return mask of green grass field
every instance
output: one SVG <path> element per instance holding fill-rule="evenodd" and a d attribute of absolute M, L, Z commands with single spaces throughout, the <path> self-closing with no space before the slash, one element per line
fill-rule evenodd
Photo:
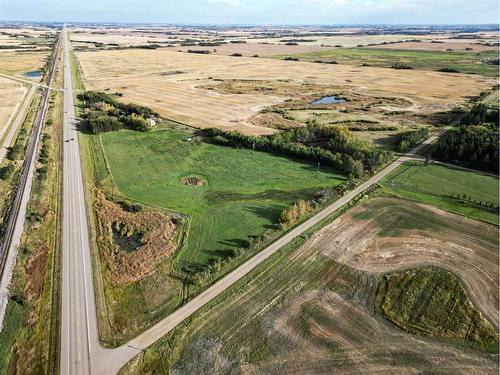
<path fill-rule="evenodd" d="M 190 215 L 191 221 L 187 242 L 178 256 L 182 269 L 196 268 L 204 265 L 212 258 L 236 247 L 244 247 L 252 236 L 260 235 L 276 223 L 283 208 L 297 199 L 310 197 L 321 188 L 336 186 L 345 179 L 326 168 L 321 172 L 317 172 L 315 166 L 260 152 L 222 147 L 211 144 L 187 141 L 193 134 L 181 130 L 165 129 L 146 133 L 124 131 L 102 134 L 101 139 L 106 159 L 117 188 L 125 197 L 151 205 Z M 201 186 L 188 186 L 181 183 L 181 179 L 188 176 L 199 176 L 206 182 Z"/>
<path fill-rule="evenodd" d="M 419 51 L 373 48 L 337 48 L 337 49 L 299 54 L 276 56 L 280 58 L 291 56 L 299 58 L 300 60 L 309 61 L 322 60 L 326 61 L 333 60 L 343 64 L 352 64 L 361 65 L 365 63 L 377 67 L 390 67 L 396 63 L 402 63 L 410 66 L 415 69 L 428 70 L 437 70 L 443 68 L 454 68 L 463 73 L 474 73 L 494 77 L 498 76 L 498 66 L 485 63 L 483 61 L 497 56 L 496 51 L 486 51 L 478 53 L 472 52 L 451 52 L 429 51 Z"/>
<path fill-rule="evenodd" d="M 499 220 L 497 211 L 473 202 L 473 201 L 492 203 L 495 207 L 499 202 L 499 182 L 498 178 L 478 172 L 473 172 L 445 166 L 435 165 L 424 166 L 423 162 L 413 161 L 404 164 L 383 180 L 382 185 L 387 190 L 400 196 L 436 206 L 445 210 L 498 225 Z M 467 200 L 453 198 L 453 196 L 466 194 Z"/>
<path fill-rule="evenodd" d="M 385 275 L 386 287 L 384 288 L 382 307 L 384 314 L 393 322 L 407 331 L 426 336 L 442 338 L 453 343 L 461 343 L 465 342 L 472 347 L 479 348 L 494 353 L 498 353 L 498 334 L 493 324 L 482 318 L 470 303 L 463 287 L 457 277 L 450 273 L 442 270 L 430 268 L 424 268 Z"/>

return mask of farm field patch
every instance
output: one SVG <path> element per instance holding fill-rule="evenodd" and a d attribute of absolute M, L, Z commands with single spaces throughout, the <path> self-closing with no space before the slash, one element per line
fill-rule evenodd
<path fill-rule="evenodd" d="M 0 76 L 0 140 L 1 140 L 6 128 L 8 127 L 12 119 L 15 115 L 18 109 L 23 98 L 27 91 L 27 88 L 20 83 Z"/>
<path fill-rule="evenodd" d="M 26 52 L 0 52 L 0 73 L 2 73 L 17 76 L 26 79 L 24 73 L 31 71 L 40 71 L 44 66 L 46 58 L 48 58 L 49 53 L 44 51 L 36 52 Z"/>
<path fill-rule="evenodd" d="M 397 63 L 406 65 L 419 70 L 438 70 L 444 68 L 453 68 L 463 73 L 471 73 L 494 77 L 498 76 L 498 66 L 493 64 L 488 64 L 486 61 L 497 57 L 498 51 L 485 51 L 477 53 L 473 52 L 454 52 L 420 51 L 369 48 L 344 48 L 342 49 L 333 49 L 329 51 L 316 52 L 294 55 L 294 57 L 308 61 L 322 60 L 326 61 L 330 60 L 334 60 L 341 64 L 353 64 L 358 65 L 367 64 L 371 66 L 388 68 Z"/>
<path fill-rule="evenodd" d="M 373 199 L 365 202 L 347 212 L 314 234 L 295 250 L 289 249 L 280 253 L 239 283 L 233 290 L 183 324 L 133 360 L 121 371 L 122 375 L 149 372 L 188 374 L 200 372 L 254 372 L 266 374 L 307 372 L 312 373 L 387 371 L 396 369 L 402 372 L 439 371 L 445 361 L 450 372 L 461 373 L 464 368 L 475 373 L 493 374 L 498 371 L 496 356 L 488 353 L 491 347 L 482 345 L 498 342 L 498 298 L 498 241 L 495 229 L 487 224 L 476 222 L 423 205 L 395 199 Z M 442 316 L 448 316 L 453 308 L 465 308 L 464 321 L 454 321 L 455 326 L 447 328 L 449 337 L 439 334 L 403 330 L 385 318 L 382 304 L 392 295 L 393 289 L 382 290 L 387 276 L 393 278 L 410 268 L 420 274 L 445 280 L 459 289 L 464 285 L 465 301 L 447 305 L 447 294 L 435 288 L 432 297 L 437 304 L 428 308 L 425 322 L 441 329 L 447 327 L 438 317 L 432 315 L 434 306 L 442 310 Z M 470 320 L 477 319 L 475 325 L 481 332 L 479 341 L 462 333 Z M 410 283 L 401 289 L 411 296 L 417 289 Z M 472 308 L 466 299 L 474 295 Z"/>
<path fill-rule="evenodd" d="M 185 280 L 204 270 L 215 261 L 231 260 L 235 249 L 242 249 L 244 258 L 259 250 L 257 238 L 263 236 L 271 240 L 281 233 L 278 223 L 281 212 L 287 206 L 299 199 L 313 199 L 318 192 L 326 188 L 332 188 L 342 183 L 346 178 L 325 167 L 318 173 L 316 165 L 296 161 L 256 151 L 228 148 L 206 143 L 191 130 L 179 127 L 160 129 L 146 133 L 123 131 L 107 133 L 97 136 L 87 136 L 94 148 L 93 153 L 97 186 L 107 186 L 112 191 L 116 188 L 120 197 L 163 211 L 176 223 L 179 233 L 187 222 L 188 227 L 180 241 L 180 248 L 173 254 L 157 264 L 156 269 L 134 283 L 123 283 L 106 277 L 106 297 L 110 328 L 103 334 L 104 340 L 123 340 L 136 334 L 179 306 L 182 301 L 197 293 L 198 289 Z M 100 249 L 101 257 L 106 257 L 106 249 Z M 127 247 L 133 238 L 129 237 Z M 113 187 L 109 187 L 110 177 Z"/>
<path fill-rule="evenodd" d="M 451 39 L 436 39 L 440 42 L 434 42 L 426 40 L 419 42 L 411 42 L 411 41 L 395 44 L 377 45 L 376 48 L 400 50 L 431 51 L 437 51 L 450 52 L 454 51 L 459 52 L 467 51 L 471 52 L 490 51 L 498 51 L 499 45 L 488 45 L 485 43 L 498 43 L 498 40 L 490 42 L 484 42 L 480 40 L 463 41 Z"/>
<path fill-rule="evenodd" d="M 142 104 L 150 107 L 164 117 L 200 128 L 215 127 L 239 131 L 249 134 L 270 134 L 272 129 L 252 124 L 250 118 L 266 107 L 284 102 L 291 95 L 267 95 L 261 92 L 238 94 L 221 93 L 201 87 L 226 80 L 252 80 L 278 82 L 288 80 L 310 84 L 322 85 L 326 88 L 346 90 L 361 95 L 404 99 L 410 103 L 392 110 L 409 111 L 421 114 L 449 111 L 457 105 L 491 87 L 495 82 L 487 77 L 458 74 L 450 83 L 450 75 L 445 73 L 356 67 L 343 65 L 316 64 L 268 59 L 191 54 L 162 49 L 156 50 L 131 49 L 76 53 L 86 88 L 112 93 L 118 92 L 123 95 L 120 100 Z"/>
<path fill-rule="evenodd" d="M 316 189 L 338 185 L 344 178 L 327 169 L 318 173 L 315 165 L 298 162 L 260 152 L 222 147 L 188 140 L 194 134 L 172 129 L 167 129 L 145 134 L 125 131 L 100 135 L 108 165 L 118 190 L 125 196 L 144 203 L 192 215 L 193 219 L 186 248 L 182 252 L 182 258 L 190 262 L 203 264 L 218 251 L 230 249 L 242 241 L 248 241 L 250 235 L 259 235 L 265 225 L 272 225 L 277 219 L 282 207 L 295 197 L 302 195 L 306 196 Z M 200 186 L 187 185 L 181 182 L 185 176 L 199 176 L 206 182 Z M 218 214 L 219 209 L 225 214 Z"/>
<path fill-rule="evenodd" d="M 498 178 L 478 172 L 468 171 L 446 166 L 432 165 L 424 166 L 424 162 L 411 161 L 404 164 L 384 179 L 382 183 L 383 187 L 394 193 L 403 197 L 427 203 L 446 210 L 491 223 L 498 224 L 499 184 Z"/>

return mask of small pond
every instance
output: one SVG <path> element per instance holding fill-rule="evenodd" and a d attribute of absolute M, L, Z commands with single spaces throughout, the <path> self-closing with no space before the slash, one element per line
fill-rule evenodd
<path fill-rule="evenodd" d="M 42 72 L 40 71 L 27 71 L 29 72 L 25 72 L 24 75 L 25 76 L 29 78 L 41 78 L 42 76 Z"/>
<path fill-rule="evenodd" d="M 335 96 L 327 96 L 322 98 L 321 98 L 312 102 L 313 105 L 320 104 L 328 104 L 343 103 L 347 101 L 343 98 Z"/>

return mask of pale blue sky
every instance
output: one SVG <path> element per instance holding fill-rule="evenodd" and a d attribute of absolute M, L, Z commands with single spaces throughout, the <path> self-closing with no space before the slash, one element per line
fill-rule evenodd
<path fill-rule="evenodd" d="M 177 0 L 28 0 L 0 0 L 0 19 L 5 20 L 111 22 L 189 23 L 276 24 L 341 24 L 364 23 L 381 24 L 385 23 L 396 24 L 416 24 L 445 23 L 450 24 L 499 23 L 499 0 Z"/>

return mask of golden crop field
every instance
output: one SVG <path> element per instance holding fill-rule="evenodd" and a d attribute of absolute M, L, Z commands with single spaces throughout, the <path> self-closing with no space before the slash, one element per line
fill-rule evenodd
<path fill-rule="evenodd" d="M 260 134 L 270 133 L 270 129 L 250 124 L 247 119 L 267 106 L 281 102 L 288 98 L 258 93 L 244 94 L 226 94 L 198 87 L 206 84 L 229 79 L 278 81 L 285 80 L 324 85 L 365 95 L 380 97 L 396 97 L 408 100 L 412 105 L 393 109 L 428 113 L 451 110 L 457 103 L 463 102 L 494 85 L 496 80 L 477 75 L 451 74 L 427 71 L 414 71 L 369 67 L 358 67 L 346 65 L 334 65 L 255 58 L 192 54 L 163 49 L 153 50 L 130 49 L 92 52 L 78 52 L 77 57 L 83 72 L 84 82 L 87 89 L 124 93 L 122 100 L 149 106 L 165 117 L 201 128 L 216 127 L 239 130 L 247 133 Z"/>
<path fill-rule="evenodd" d="M 27 90 L 27 88 L 22 84 L 13 80 L 8 79 L 0 76 L 0 134 L 4 134 L 4 129 L 6 128 L 17 111 Z"/>

